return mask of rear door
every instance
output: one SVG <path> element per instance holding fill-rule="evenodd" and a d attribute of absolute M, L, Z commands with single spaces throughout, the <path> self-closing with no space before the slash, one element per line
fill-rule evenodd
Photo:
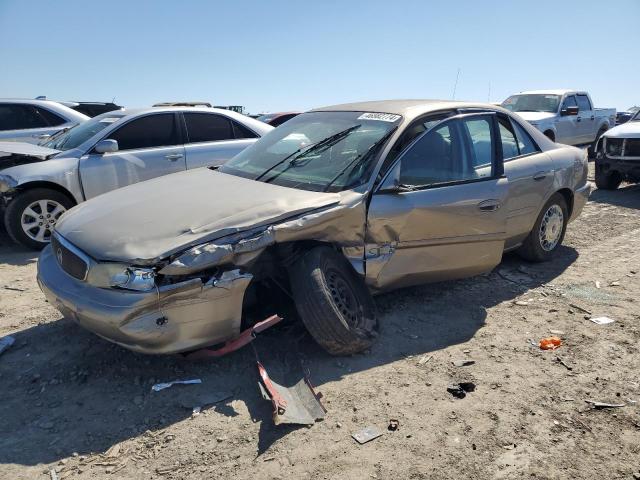
<path fill-rule="evenodd" d="M 399 156 L 382 186 L 372 197 L 368 214 L 365 253 L 367 282 L 374 288 L 387 289 L 430 281 L 464 277 L 488 271 L 500 262 L 504 246 L 506 226 L 506 210 L 502 208 L 508 193 L 508 182 L 503 173 L 502 156 L 499 150 L 498 129 L 494 114 L 478 113 L 457 116 L 439 123 L 420 136 Z M 396 175 L 400 188 L 389 188 L 391 180 Z"/>
<path fill-rule="evenodd" d="M 579 107 L 578 120 L 579 141 L 577 143 L 583 144 L 593 142 L 596 134 L 596 127 L 595 114 L 588 95 L 584 94 L 578 94 L 576 96 L 578 107 Z"/>
<path fill-rule="evenodd" d="M 66 120 L 58 115 L 43 108 L 28 104 L 8 103 L 0 103 L 0 141 L 19 141 L 36 144 L 42 141 L 51 135 L 59 131 L 66 122 Z"/>
<path fill-rule="evenodd" d="M 235 156 L 248 146 L 256 141 L 258 135 L 234 120 L 220 114 L 200 112 L 184 112 L 183 117 L 186 130 L 186 139 L 185 148 L 187 169 L 210 166 L 221 165 Z"/>
<path fill-rule="evenodd" d="M 135 118 L 120 126 L 108 134 L 102 139 L 112 139 L 118 141 L 119 151 L 112 153 L 99 154 L 92 150 L 80 159 L 80 173 L 85 196 L 88 199 L 111 190 L 156 177 L 185 170 L 184 146 L 182 141 L 178 113 L 155 113 Z"/>

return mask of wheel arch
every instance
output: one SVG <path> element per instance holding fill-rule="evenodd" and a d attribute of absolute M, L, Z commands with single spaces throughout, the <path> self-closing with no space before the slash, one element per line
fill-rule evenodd
<path fill-rule="evenodd" d="M 571 217 L 573 213 L 574 201 L 574 195 L 572 191 L 568 188 L 562 188 L 553 193 L 557 193 L 561 195 L 562 195 L 566 202 L 567 206 L 568 214 L 568 218 L 572 218 Z"/>
<path fill-rule="evenodd" d="M 64 187 L 56 183 L 51 182 L 47 181 L 31 181 L 19 185 L 14 189 L 17 193 L 38 188 L 45 188 L 57 191 L 63 194 L 71 200 L 74 204 L 74 206 L 78 204 L 77 200 L 71 192 Z"/>

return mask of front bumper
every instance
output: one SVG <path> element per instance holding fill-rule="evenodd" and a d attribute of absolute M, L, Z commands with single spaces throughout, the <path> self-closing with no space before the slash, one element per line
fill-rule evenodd
<path fill-rule="evenodd" d="M 569 222 L 573 221 L 579 216 L 588 200 L 590 194 L 592 189 L 592 185 L 590 182 L 586 182 L 584 186 L 580 188 L 575 190 L 574 195 L 572 213 Z"/>
<path fill-rule="evenodd" d="M 71 318 L 83 327 L 104 338 L 134 351 L 152 354 L 168 354 L 186 351 L 227 341 L 240 333 L 243 296 L 252 276 L 233 271 L 204 283 L 198 278 L 167 286 L 148 292 L 137 292 L 108 288 L 99 288 L 74 278 L 62 270 L 54 256 L 51 247 L 47 246 L 41 253 L 38 263 L 37 281 L 48 301 L 66 317 Z"/>
<path fill-rule="evenodd" d="M 613 158 L 603 155 L 601 157 L 596 159 L 596 168 L 602 170 L 603 172 L 614 171 L 619 173 L 626 177 L 636 179 L 640 178 L 640 158 L 625 159 L 625 157 L 619 158 Z"/>

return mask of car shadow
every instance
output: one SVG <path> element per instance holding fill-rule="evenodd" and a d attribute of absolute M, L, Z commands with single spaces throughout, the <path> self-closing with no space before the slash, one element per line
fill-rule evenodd
<path fill-rule="evenodd" d="M 219 359 L 193 362 L 179 356 L 147 356 L 136 354 L 101 339 L 77 327 L 71 320 L 59 319 L 14 333 L 16 343 L 0 356 L 0 380 L 3 392 L 0 407 L 0 463 L 31 465 L 52 463 L 76 453 L 80 455 L 106 451 L 115 444 L 155 432 L 189 418 L 201 395 L 212 395 L 219 399 L 205 415 L 238 416 L 245 407 L 253 422 L 260 424 L 255 455 L 260 455 L 298 426 L 277 426 L 273 424 L 271 403 L 261 397 L 257 384 L 256 354 L 251 346 Z M 313 384 L 321 391 L 324 384 L 414 355 L 424 355 L 467 342 L 488 322 L 487 309 L 502 302 L 511 301 L 528 290 L 552 281 L 578 258 L 577 250 L 562 246 L 557 258 L 545 264 L 529 264 L 509 254 L 493 272 L 475 278 L 438 283 L 403 289 L 376 297 L 381 327 L 379 338 L 368 352 L 348 357 L 331 357 L 316 345 L 298 322 L 290 320 L 262 333 L 254 342 L 255 350 L 274 381 L 286 386 L 282 374 L 298 362 L 300 373 L 307 371 Z M 175 385 L 159 392 L 151 391 L 154 383 L 195 378 L 203 380 L 201 385 Z"/>
<path fill-rule="evenodd" d="M 606 204 L 629 208 L 640 209 L 640 184 L 624 184 L 616 190 L 610 190 L 596 189 L 590 194 L 589 201 L 599 204 Z"/>
<path fill-rule="evenodd" d="M 1 220 L 3 215 L 0 215 L 0 259 L 1 263 L 16 266 L 24 266 L 36 262 L 39 254 L 38 252 L 16 244 L 11 240 Z"/>

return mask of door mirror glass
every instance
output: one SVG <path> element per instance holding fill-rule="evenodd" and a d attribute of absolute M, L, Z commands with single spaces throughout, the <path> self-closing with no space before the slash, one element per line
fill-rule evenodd
<path fill-rule="evenodd" d="M 561 111 L 561 115 L 564 116 L 573 116 L 578 115 L 579 109 L 579 107 L 575 106 L 567 106 L 566 108 Z"/>
<path fill-rule="evenodd" d="M 100 154 L 117 152 L 119 149 L 117 141 L 112 139 L 104 139 L 97 143 L 94 149 L 95 152 Z"/>

